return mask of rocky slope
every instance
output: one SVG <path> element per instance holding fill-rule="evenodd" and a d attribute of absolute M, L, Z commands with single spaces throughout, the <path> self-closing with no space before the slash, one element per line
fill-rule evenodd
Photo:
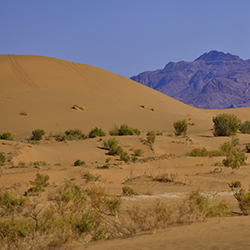
<path fill-rule="evenodd" d="M 243 60 L 237 56 L 216 51 L 210 51 L 209 53 L 205 53 L 192 62 L 181 61 L 176 63 L 170 62 L 162 69 L 144 72 L 136 76 L 131 77 L 131 79 L 159 91 L 165 94 L 189 105 L 200 108 L 209 109 L 220 109 L 240 107 L 246 107 L 250 106 L 250 97 L 249 93 L 250 89 L 250 60 Z"/>

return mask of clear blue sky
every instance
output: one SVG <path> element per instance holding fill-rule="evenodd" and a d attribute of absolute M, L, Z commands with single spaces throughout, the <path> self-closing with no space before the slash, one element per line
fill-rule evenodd
<path fill-rule="evenodd" d="M 130 77 L 147 70 L 153 70 L 164 67 L 170 61 L 192 61 L 205 52 L 216 50 L 237 55 L 245 60 L 250 58 L 250 0 L 73 0 L 0 0 L 0 54 L 28 54 L 48 56 L 80 63 L 96 66 L 126 77 Z"/>

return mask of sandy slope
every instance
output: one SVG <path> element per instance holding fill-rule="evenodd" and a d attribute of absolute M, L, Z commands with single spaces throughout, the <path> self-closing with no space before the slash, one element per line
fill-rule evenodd
<path fill-rule="evenodd" d="M 23 193 L 30 185 L 30 181 L 34 179 L 37 172 L 49 174 L 52 185 L 59 185 L 66 178 L 85 185 L 83 174 L 89 172 L 101 176 L 101 182 L 90 184 L 104 186 L 112 193 L 120 195 L 125 184 L 130 186 L 146 197 L 134 199 L 124 199 L 124 207 L 136 203 L 151 203 L 156 198 L 166 199 L 169 203 L 177 201 L 184 197 L 186 193 L 197 188 L 202 188 L 209 196 L 217 198 L 225 197 L 231 204 L 234 211 L 239 212 L 237 205 L 228 185 L 231 181 L 239 180 L 245 188 L 250 184 L 249 180 L 250 170 L 248 165 L 233 171 L 228 168 L 223 168 L 221 172 L 214 171 L 216 162 L 222 161 L 223 157 L 203 158 L 187 157 L 183 155 L 195 147 L 205 147 L 209 150 L 218 149 L 221 143 L 231 140 L 226 137 L 214 137 L 212 133 L 212 117 L 222 112 L 233 113 L 243 120 L 249 120 L 249 108 L 225 110 L 202 110 L 190 107 L 138 83 L 95 67 L 73 63 L 57 59 L 37 56 L 1 55 L 0 60 L 0 112 L 1 116 L 0 133 L 10 131 L 14 136 L 14 142 L 0 140 L 0 151 L 6 154 L 7 162 L 0 172 L 0 186 L 12 188 L 16 183 L 20 183 L 19 191 Z M 95 243 L 76 249 L 87 249 L 248 249 L 250 241 L 246 240 L 249 230 L 249 217 L 237 217 L 217 219 L 189 226 L 173 228 L 155 234 Z M 134 148 L 144 150 L 143 156 L 138 158 L 152 159 L 144 162 L 126 164 L 119 161 L 119 157 L 112 157 L 110 169 L 99 169 L 104 165 L 108 156 L 107 151 L 102 148 L 102 141 L 98 138 L 79 141 L 57 142 L 48 136 L 50 132 L 54 133 L 63 132 L 68 129 L 80 129 L 86 134 L 96 126 L 107 132 L 115 125 L 120 125 L 124 123 L 142 130 L 142 135 L 136 136 L 116 137 L 120 145 L 132 156 Z M 172 123 L 179 119 L 186 119 L 190 125 L 188 131 L 188 137 L 174 137 Z M 47 138 L 38 145 L 32 145 L 24 139 L 31 137 L 31 131 L 38 128 L 45 129 Z M 161 173 L 174 173 L 179 184 L 154 182 L 147 177 L 154 176 Z M 146 133 L 150 130 L 163 132 L 163 136 L 158 136 L 152 149 L 146 142 Z M 245 135 L 238 133 L 242 150 L 250 141 L 250 135 Z M 44 161 L 49 165 L 37 168 L 29 166 L 29 162 Z M 85 160 L 88 165 L 84 167 L 74 167 L 73 163 L 77 159 Z M 85 107 L 84 111 L 70 109 L 75 104 Z M 18 167 L 19 162 L 26 163 L 24 168 Z M 166 195 L 175 193 L 176 199 Z M 49 187 L 47 192 L 53 192 L 53 187 Z M 27 112 L 26 116 L 19 114 L 23 111 Z M 153 158 L 165 155 L 165 158 Z"/>

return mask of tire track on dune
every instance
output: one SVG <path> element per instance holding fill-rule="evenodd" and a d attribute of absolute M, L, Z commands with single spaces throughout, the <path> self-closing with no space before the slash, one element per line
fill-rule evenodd
<path fill-rule="evenodd" d="M 88 87 L 93 88 L 91 89 L 96 89 L 97 85 L 94 82 L 90 77 L 83 73 L 83 71 L 79 70 L 77 66 L 79 66 L 75 63 L 66 61 L 64 62 L 69 69 L 80 79 L 83 80 L 83 77 L 86 81 L 86 83 L 88 83 Z M 89 70 L 87 69 L 83 70 L 85 71 Z M 91 83 L 90 85 L 89 83 L 90 81 Z"/>
<path fill-rule="evenodd" d="M 18 62 L 17 57 L 17 56 L 12 55 L 8 55 L 8 59 L 10 63 L 12 69 L 15 74 L 20 81 L 29 86 L 33 89 L 32 90 L 23 92 L 19 92 L 19 93 L 15 95 L 20 96 L 22 94 L 27 93 L 25 94 L 36 91 L 38 89 L 38 85 L 36 85 L 25 71 Z"/>

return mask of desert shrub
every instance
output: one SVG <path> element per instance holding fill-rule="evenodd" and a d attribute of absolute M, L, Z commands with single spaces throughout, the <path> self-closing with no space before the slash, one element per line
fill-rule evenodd
<path fill-rule="evenodd" d="M 220 114 L 215 117 L 213 117 L 214 129 L 214 133 L 213 131 L 214 136 L 228 136 L 235 135 L 240 127 L 241 125 L 241 120 L 236 117 L 236 116 L 232 114 L 222 113 L 224 114 Z"/>
<path fill-rule="evenodd" d="M 101 129 L 99 129 L 96 127 L 90 131 L 89 134 L 89 138 L 94 138 L 100 136 L 100 137 L 105 136 L 106 136 L 106 133 Z"/>
<path fill-rule="evenodd" d="M 27 112 L 25 111 L 23 111 L 18 114 L 20 115 L 27 116 Z"/>
<path fill-rule="evenodd" d="M 147 137 L 146 137 L 148 142 L 151 144 L 153 144 L 155 141 L 156 137 L 156 133 L 153 131 L 151 131 L 147 133 Z"/>
<path fill-rule="evenodd" d="M 187 120 L 177 120 L 179 121 L 175 121 L 173 124 L 175 130 L 175 134 L 178 136 L 182 134 L 186 135 L 187 130 L 188 126 L 187 122 L 185 121 Z"/>
<path fill-rule="evenodd" d="M 233 149 L 232 149 L 231 153 L 227 155 L 226 160 L 225 158 L 222 162 L 224 166 L 233 168 L 234 170 L 235 168 L 237 169 L 241 166 L 246 164 L 246 162 L 245 162 L 247 158 L 244 153 L 239 151 L 239 150 L 235 148 Z"/>
<path fill-rule="evenodd" d="M 36 141 L 42 140 L 44 135 L 45 135 L 45 131 L 42 129 L 35 129 L 37 130 L 33 130 L 32 133 L 33 137 L 32 135 L 32 140 L 38 140 Z"/>
<path fill-rule="evenodd" d="M 32 195 L 32 193 L 44 192 L 46 190 L 43 188 L 47 186 L 51 184 L 48 181 L 50 177 L 47 175 L 45 175 L 38 173 L 37 172 L 35 180 L 32 182 L 31 183 L 35 186 L 33 186 L 26 191 L 24 195 L 26 196 L 28 195 Z"/>
<path fill-rule="evenodd" d="M 171 174 L 167 173 L 163 172 L 165 173 L 161 173 L 157 175 L 157 176 L 153 178 L 154 181 L 165 182 L 175 182 L 176 178 L 177 178 L 177 174 L 169 173 Z"/>
<path fill-rule="evenodd" d="M 162 136 L 164 134 L 161 132 L 157 132 L 156 135 L 158 136 Z"/>
<path fill-rule="evenodd" d="M 4 134 L 0 135 L 0 139 L 5 140 L 13 141 L 13 137 L 11 133 L 9 132 L 5 132 L 7 133 L 2 133 Z"/>
<path fill-rule="evenodd" d="M 22 211 L 24 207 L 27 202 L 27 199 L 21 196 L 20 197 L 16 196 L 11 193 L 7 191 L 4 192 L 1 188 L 0 190 L 0 208 L 1 206 L 0 215 L 2 216 L 15 213 L 20 212 Z"/>
<path fill-rule="evenodd" d="M 65 134 L 66 135 L 63 140 L 78 140 L 85 139 L 86 137 L 82 132 L 80 129 L 69 129 L 71 130 L 67 130 L 66 129 Z"/>
<path fill-rule="evenodd" d="M 113 159 L 110 157 L 106 158 L 106 161 L 104 162 L 108 163 Z"/>
<path fill-rule="evenodd" d="M 138 193 L 130 187 L 128 186 L 124 186 L 122 189 L 124 197 L 125 196 L 134 195 L 138 195 Z"/>
<path fill-rule="evenodd" d="M 131 161 L 135 163 L 136 161 L 137 163 L 138 159 L 136 156 L 132 156 L 131 159 Z"/>
<path fill-rule="evenodd" d="M 127 163 L 128 162 L 130 161 L 130 157 L 126 151 L 122 151 L 124 152 L 120 153 L 120 159 Z"/>
<path fill-rule="evenodd" d="M 232 188 L 240 188 L 241 186 L 241 182 L 239 181 L 233 181 L 228 185 Z"/>
<path fill-rule="evenodd" d="M 30 162 L 29 165 L 32 166 L 47 166 L 48 164 L 44 161 L 37 161 L 35 162 Z"/>
<path fill-rule="evenodd" d="M 2 153 L 0 153 L 0 166 L 2 166 L 5 162 L 6 158 L 5 160 L 5 155 Z"/>
<path fill-rule="evenodd" d="M 250 134 L 250 121 L 244 121 L 246 122 L 242 123 L 240 129 L 239 129 L 242 133 L 246 133 Z"/>
<path fill-rule="evenodd" d="M 143 150 L 141 149 L 135 149 L 134 151 L 134 155 L 137 156 L 142 156 L 143 154 Z"/>
<path fill-rule="evenodd" d="M 233 169 L 237 168 L 237 169 L 241 166 L 246 164 L 246 162 L 245 162 L 247 158 L 244 153 L 240 151 L 239 147 L 237 147 L 237 146 L 239 142 L 237 139 L 232 138 L 231 143 L 230 142 L 226 142 L 221 145 L 220 148 L 220 149 L 224 151 L 226 155 L 226 160 L 225 158 L 222 162 L 224 166 L 233 168 Z"/>
<path fill-rule="evenodd" d="M 95 175 L 88 172 L 84 174 L 83 177 L 85 180 L 86 178 L 86 183 L 93 181 L 95 182 L 100 181 L 100 177 L 102 176 L 98 175 Z"/>
<path fill-rule="evenodd" d="M 205 147 L 201 148 L 203 149 L 197 148 L 195 148 L 191 150 L 191 151 L 186 154 L 187 156 L 196 157 L 204 157 L 208 156 L 209 153 Z"/>
<path fill-rule="evenodd" d="M 238 191 L 234 194 L 234 196 L 238 202 L 239 207 L 243 213 L 244 215 L 248 215 L 250 212 L 250 186 L 248 190 L 243 189 L 243 188 Z"/>
<path fill-rule="evenodd" d="M 199 189 L 191 192 L 188 196 L 188 200 L 194 202 L 198 211 L 205 217 L 215 217 L 219 216 L 220 217 L 224 216 L 228 216 L 230 212 L 230 208 L 229 204 L 225 201 L 223 200 L 218 203 L 212 202 L 208 200 L 208 198 L 202 195 L 200 189 Z"/>
<path fill-rule="evenodd" d="M 82 160 L 78 159 L 74 162 L 74 166 L 77 166 L 86 165 L 86 162 L 84 161 L 80 161 Z"/>
<path fill-rule="evenodd" d="M 239 145 L 239 138 L 235 136 L 233 136 L 231 140 L 231 143 L 233 147 L 237 147 L 235 146 Z"/>
<path fill-rule="evenodd" d="M 103 147 L 108 150 L 114 145 L 117 145 L 118 143 L 118 141 L 114 138 L 110 138 L 108 141 L 104 140 L 103 143 Z"/>
<path fill-rule="evenodd" d="M 129 125 L 123 124 L 120 126 L 119 133 L 119 135 L 133 135 L 133 129 L 129 127 L 127 126 Z"/>
<path fill-rule="evenodd" d="M 141 133 L 139 129 L 135 128 L 136 129 L 131 128 L 127 125 L 125 124 L 123 124 L 119 127 L 121 128 L 116 127 L 108 132 L 112 136 L 123 136 L 136 134 L 134 135 L 140 135 Z"/>
<path fill-rule="evenodd" d="M 112 138 L 111 137 L 108 141 L 104 140 L 106 141 L 103 141 L 103 145 L 105 149 L 109 150 L 108 154 L 111 155 L 121 155 L 119 154 L 123 153 L 123 148 L 122 150 L 121 146 L 118 145 L 118 141 L 116 139 Z"/>

